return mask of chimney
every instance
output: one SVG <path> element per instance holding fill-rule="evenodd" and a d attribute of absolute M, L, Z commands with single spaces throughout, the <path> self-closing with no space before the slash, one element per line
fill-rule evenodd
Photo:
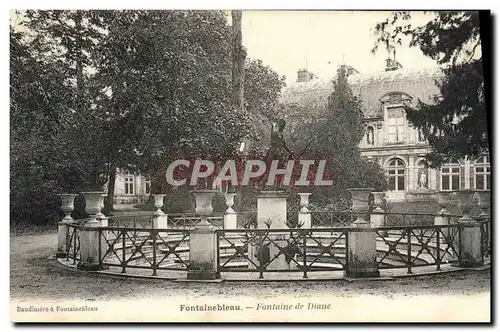
<path fill-rule="evenodd" d="M 316 75 L 306 69 L 299 69 L 297 72 L 297 81 L 298 83 L 307 82 L 317 77 L 316 76 Z"/>

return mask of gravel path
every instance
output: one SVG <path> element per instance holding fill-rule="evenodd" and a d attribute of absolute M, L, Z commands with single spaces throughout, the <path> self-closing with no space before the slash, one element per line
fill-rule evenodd
<path fill-rule="evenodd" d="M 10 295 L 11 299 L 34 299 L 115 300 L 135 298 L 139 299 L 164 298 L 170 296 L 186 296 L 192 298 L 198 298 L 206 295 L 227 297 L 236 296 L 247 296 L 267 298 L 288 294 L 299 297 L 310 297 L 332 293 L 337 297 L 349 298 L 367 294 L 392 298 L 404 296 L 431 295 L 449 295 L 454 296 L 490 293 L 490 271 L 463 271 L 446 274 L 405 278 L 387 281 L 358 281 L 354 282 L 340 281 L 327 282 L 323 281 L 292 282 L 288 281 L 278 282 L 248 282 L 242 283 L 226 281 L 222 283 L 190 283 L 161 280 L 149 280 L 101 275 L 70 270 L 63 267 L 55 260 L 47 260 L 49 256 L 55 254 L 57 239 L 57 233 L 48 233 L 39 235 L 31 235 L 11 236 L 11 266 Z"/>

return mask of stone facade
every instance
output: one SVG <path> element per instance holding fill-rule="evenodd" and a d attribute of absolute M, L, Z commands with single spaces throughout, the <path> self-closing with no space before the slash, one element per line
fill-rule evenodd
<path fill-rule="evenodd" d="M 431 169 L 426 166 L 423 156 L 431 150 L 424 136 L 406 120 L 404 105 L 414 105 L 420 100 L 427 103 L 432 103 L 435 97 L 439 95 L 439 89 L 434 81 L 440 77 L 439 67 L 421 69 L 406 69 L 400 68 L 367 74 L 351 71 L 348 80 L 354 95 L 361 99 L 366 131 L 359 144 L 361 155 L 379 164 L 386 173 L 391 190 L 386 193 L 386 198 L 391 201 L 402 201 L 419 194 L 424 194 L 442 190 L 454 191 L 461 189 L 490 189 L 490 165 L 488 155 L 473 161 L 464 160 L 454 165 L 445 165 L 440 169 Z M 319 105 L 326 105 L 328 96 L 333 92 L 333 85 L 331 80 L 314 79 L 309 81 L 294 83 L 287 88 L 282 97 L 282 102 L 290 106 L 296 105 L 309 106 L 313 109 Z"/>
<path fill-rule="evenodd" d="M 114 194 L 114 204 L 138 204 L 147 202 L 151 192 L 151 183 L 149 178 L 143 175 L 117 169 Z"/>

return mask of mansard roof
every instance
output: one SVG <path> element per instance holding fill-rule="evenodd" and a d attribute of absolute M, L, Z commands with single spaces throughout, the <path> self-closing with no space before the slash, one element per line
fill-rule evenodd
<path fill-rule="evenodd" d="M 435 80 L 441 78 L 442 74 L 438 67 L 431 67 L 416 69 L 404 68 L 393 71 L 385 71 L 369 73 L 359 73 L 353 74 L 348 77 L 348 81 L 355 96 L 358 96 L 362 102 L 364 116 L 367 118 L 379 117 L 383 115 L 382 101 L 380 100 L 383 96 L 393 92 L 402 93 L 410 96 L 413 102 L 420 100 L 427 103 L 432 103 L 435 95 L 439 94 L 439 89 L 436 84 Z M 326 104 L 328 96 L 333 92 L 333 88 L 332 79 L 322 79 L 318 78 L 308 82 L 294 83 L 289 85 L 282 94 L 281 101 L 286 104 L 290 105 L 295 104 L 312 107 Z"/>

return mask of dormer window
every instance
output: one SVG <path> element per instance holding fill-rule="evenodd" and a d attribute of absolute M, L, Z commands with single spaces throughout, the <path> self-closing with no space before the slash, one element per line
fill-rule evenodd
<path fill-rule="evenodd" d="M 402 142 L 404 139 L 404 129 L 405 125 L 404 112 L 404 107 L 393 107 L 387 109 L 388 131 L 388 141 L 391 143 Z"/>

